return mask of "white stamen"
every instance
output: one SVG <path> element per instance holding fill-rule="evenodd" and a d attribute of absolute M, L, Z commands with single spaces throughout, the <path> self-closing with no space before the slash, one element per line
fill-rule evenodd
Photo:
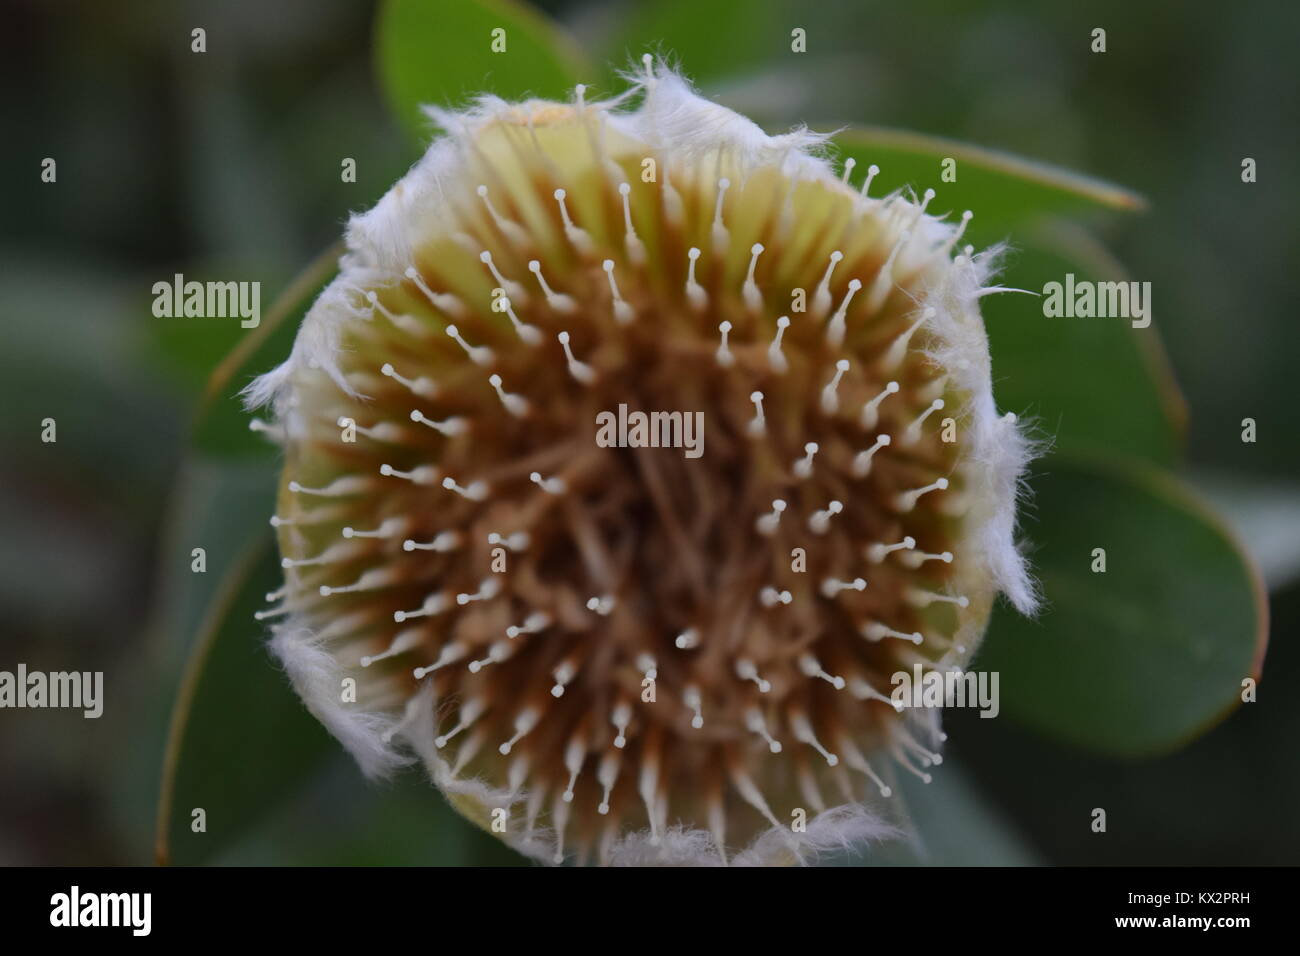
<path fill-rule="evenodd" d="M 501 296 L 498 300 L 501 304 L 519 338 L 527 345 L 538 345 L 542 340 L 542 334 L 539 329 L 520 320 L 514 311 L 513 306 L 508 296 Z"/>
<path fill-rule="evenodd" d="M 561 188 L 555 190 L 553 195 L 558 204 L 565 232 L 569 240 L 576 250 L 585 255 L 590 254 L 593 248 L 593 243 L 588 233 L 575 225 L 570 217 L 565 200 L 567 192 Z"/>
<path fill-rule="evenodd" d="M 764 246 L 760 243 L 754 243 L 751 248 L 751 257 L 742 290 L 742 296 L 745 303 L 752 312 L 760 312 L 763 305 L 762 295 L 755 280 L 756 265 L 759 257 L 764 250 Z"/>
<path fill-rule="evenodd" d="M 718 190 L 711 233 L 715 251 L 720 254 L 725 252 L 729 244 L 729 234 L 723 221 L 722 210 L 725 195 L 730 185 L 730 180 L 724 177 L 718 180 Z"/>
<path fill-rule="evenodd" d="M 777 319 L 777 330 L 774 338 L 768 350 L 768 359 L 769 365 L 774 372 L 781 374 L 788 370 L 789 364 L 781 349 L 782 336 L 791 323 L 788 316 L 782 316 Z"/>
<path fill-rule="evenodd" d="M 689 685 L 684 688 L 683 695 L 683 703 L 694 712 L 690 725 L 695 729 L 702 729 L 704 722 L 702 711 L 702 696 L 697 686 Z"/>
<path fill-rule="evenodd" d="M 472 501 L 481 501 L 486 498 L 489 490 L 487 484 L 482 481 L 474 481 L 468 487 L 460 486 L 452 477 L 448 476 L 442 479 L 442 487 Z"/>
<path fill-rule="evenodd" d="M 688 628 L 677 635 L 674 642 L 676 647 L 680 649 L 691 649 L 699 646 L 700 639 L 699 632 L 696 628 Z"/>
<path fill-rule="evenodd" d="M 529 707 L 519 713 L 514 722 L 515 733 L 509 740 L 501 744 L 498 749 L 502 755 L 509 755 L 514 745 L 534 728 L 540 719 L 540 715 L 536 709 Z"/>
<path fill-rule="evenodd" d="M 818 443 L 814 442 L 809 442 L 804 445 L 805 456 L 793 463 L 792 470 L 795 475 L 800 478 L 807 478 L 811 475 L 813 466 L 813 459 L 819 449 Z"/>
<path fill-rule="evenodd" d="M 858 577 L 851 581 L 847 581 L 831 578 L 827 578 L 822 581 L 821 588 L 822 594 L 829 599 L 835 597 L 844 590 L 864 591 L 868 585 L 865 579 Z"/>
<path fill-rule="evenodd" d="M 481 698 L 470 698 L 461 705 L 458 717 L 458 723 L 446 733 L 438 736 L 434 739 L 434 744 L 437 749 L 442 749 L 456 736 L 469 727 L 487 710 L 487 706 Z"/>
<path fill-rule="evenodd" d="M 609 799 L 613 788 L 616 782 L 621 761 L 617 752 L 609 752 L 602 758 L 597 770 L 597 781 L 601 785 L 603 792 L 597 811 L 600 815 L 608 815 L 610 808 Z"/>
<path fill-rule="evenodd" d="M 721 342 L 719 347 L 715 353 L 716 360 L 718 364 L 724 367 L 728 367 L 734 364 L 734 357 L 729 348 L 728 341 L 728 335 L 732 328 L 732 323 L 725 319 L 718 327 L 721 337 Z"/>
<path fill-rule="evenodd" d="M 556 311 L 563 313 L 571 313 L 576 307 L 576 300 L 567 294 L 557 293 L 551 288 L 542 274 L 540 260 L 531 260 L 528 264 L 528 268 L 536 277 L 549 306 Z"/>
<path fill-rule="evenodd" d="M 836 370 L 831 379 L 821 392 L 821 408 L 824 414 L 831 415 L 837 411 L 839 406 L 837 391 L 838 386 L 844 374 L 850 366 L 848 359 L 839 359 L 836 364 Z"/>
<path fill-rule="evenodd" d="M 879 418 L 879 405 L 887 396 L 898 392 L 900 388 L 898 381 L 889 381 L 880 393 L 863 406 L 860 416 L 860 424 L 863 429 L 872 429 L 877 425 Z"/>
<path fill-rule="evenodd" d="M 839 757 L 825 748 L 816 737 L 814 730 L 807 716 L 801 713 L 792 713 L 789 718 L 791 731 L 796 739 L 818 751 L 830 767 L 836 767 L 839 762 Z"/>
<path fill-rule="evenodd" d="M 595 381 L 596 377 L 595 371 L 591 366 L 576 359 L 571 349 L 569 332 L 565 331 L 560 331 L 557 336 L 566 356 L 567 368 L 572 377 L 582 384 L 589 385 Z"/>
<path fill-rule="evenodd" d="M 488 213 L 502 233 L 513 243 L 521 245 L 528 243 L 528 234 L 519 224 L 500 214 L 489 197 L 487 185 L 480 184 L 476 189 L 477 194 L 483 201 Z"/>
<path fill-rule="evenodd" d="M 871 314 L 877 312 L 892 290 L 894 285 L 892 273 L 895 261 L 901 250 L 910 239 L 910 233 L 902 231 L 875 278 L 866 305 L 866 313 Z"/>
<path fill-rule="evenodd" d="M 891 437 L 885 433 L 877 436 L 875 443 L 869 448 L 859 453 L 854 457 L 851 467 L 853 475 L 858 478 L 864 478 L 869 474 L 873 457 L 879 449 L 889 446 L 891 442 Z"/>
<path fill-rule="evenodd" d="M 479 660 L 472 661 L 466 666 L 470 673 L 477 673 L 490 664 L 502 661 L 509 657 L 513 648 L 509 644 L 502 642 L 495 642 L 489 648 L 487 656 Z"/>
<path fill-rule="evenodd" d="M 468 651 L 468 646 L 458 641 L 451 641 L 442 648 L 438 657 L 433 664 L 427 666 L 414 668 L 413 675 L 417 681 L 428 674 L 437 671 L 462 658 Z"/>
<path fill-rule="evenodd" d="M 418 550 L 444 553 L 452 551 L 459 547 L 462 541 L 462 535 L 456 531 L 444 531 L 437 534 L 430 542 L 419 542 L 409 538 L 403 542 L 403 550 L 409 552 Z"/>
<path fill-rule="evenodd" d="M 871 563 L 880 563 L 892 552 L 900 550 L 909 550 L 915 547 L 915 538 L 906 535 L 901 541 L 888 545 L 877 543 L 870 546 L 866 551 L 866 556 Z"/>
<path fill-rule="evenodd" d="M 839 748 L 844 752 L 846 764 L 853 769 L 866 775 L 877 787 L 882 797 L 887 798 L 892 795 L 892 791 L 869 765 L 858 748 L 851 741 L 843 739 Z"/>
<path fill-rule="evenodd" d="M 625 230 L 625 246 L 629 261 L 635 265 L 642 265 L 646 260 L 646 248 L 635 232 L 630 211 L 630 198 L 631 187 L 629 183 L 624 182 L 619 185 L 618 190 L 622 198 Z"/>
<path fill-rule="evenodd" d="M 500 545 L 515 553 L 524 552 L 528 547 L 531 540 L 530 536 L 527 532 L 521 531 L 504 536 L 496 532 L 489 533 L 486 540 L 490 546 Z"/>
<path fill-rule="evenodd" d="M 961 220 L 956 231 L 942 246 L 940 251 L 943 256 L 948 256 L 961 238 L 965 231 L 968 224 L 973 217 L 973 213 L 968 209 L 961 215 Z"/>
<path fill-rule="evenodd" d="M 552 621 L 550 616 L 544 612 L 536 611 L 527 616 L 522 625 L 512 625 L 506 628 L 507 639 L 513 639 L 522 634 L 530 634 L 539 632 L 549 627 Z"/>
<path fill-rule="evenodd" d="M 748 430 L 751 435 L 756 436 L 760 436 L 764 434 L 766 429 L 765 424 L 765 416 L 763 406 L 763 393 L 760 391 L 755 391 L 751 393 L 750 398 L 755 406 L 755 415 L 748 425 Z"/>
<path fill-rule="evenodd" d="M 945 404 L 943 398 L 935 398 L 913 421 L 905 430 L 902 437 L 903 443 L 909 445 L 915 443 L 920 437 L 923 423 L 932 413 L 943 409 Z"/>
<path fill-rule="evenodd" d="M 402 517 L 391 517 L 383 521 L 375 530 L 359 530 L 347 525 L 341 529 L 341 533 L 344 538 L 365 538 L 382 539 L 396 537 L 405 529 L 409 519 Z"/>
<path fill-rule="evenodd" d="M 952 563 L 954 555 L 947 551 L 940 553 L 927 553 L 919 551 L 913 551 L 902 556 L 901 561 L 904 565 L 913 568 L 918 568 L 927 561 L 937 560 L 946 563 Z"/>
<path fill-rule="evenodd" d="M 471 361 L 480 366 L 486 366 L 491 364 L 495 357 L 493 351 L 485 346 L 471 347 L 460 334 L 455 324 L 446 326 L 446 334 L 454 340 L 464 349 Z"/>
<path fill-rule="evenodd" d="M 410 421 L 422 424 L 449 437 L 459 435 L 465 432 L 468 426 L 467 419 L 459 416 L 453 416 L 443 420 L 436 420 L 430 419 L 417 409 L 410 412 Z"/>
<path fill-rule="evenodd" d="M 767 586 L 761 589 L 759 596 L 760 603 L 765 607 L 771 608 L 779 604 L 788 605 L 792 603 L 792 595 L 790 591 L 786 590 L 779 590 L 771 586 Z"/>
<path fill-rule="evenodd" d="M 901 712 L 904 708 L 903 702 L 894 700 L 890 697 L 878 691 L 863 679 L 855 677 L 849 680 L 849 689 L 855 698 L 862 700 L 878 700 L 889 705 L 897 712 Z"/>
<path fill-rule="evenodd" d="M 864 199 L 868 197 L 868 191 L 874 178 L 880 171 L 878 165 L 872 164 L 868 167 L 866 176 L 860 190 L 860 194 Z"/>
<path fill-rule="evenodd" d="M 774 533 L 778 525 L 781 515 L 787 507 L 785 500 L 777 499 L 772 502 L 772 511 L 761 516 L 756 521 L 756 528 L 759 533 L 768 537 Z"/>
<path fill-rule="evenodd" d="M 764 739 L 767 743 L 771 753 L 778 754 L 782 752 L 782 745 L 771 736 L 761 712 L 758 708 L 751 708 L 746 711 L 744 719 L 748 730 Z"/>
<path fill-rule="evenodd" d="M 421 485 L 436 485 L 440 478 L 440 471 L 436 466 L 428 465 L 419 466 L 411 471 L 401 471 L 388 464 L 381 464 L 379 468 L 379 474 L 386 477 L 396 477 Z"/>
<path fill-rule="evenodd" d="M 370 590 L 375 590 L 390 586 L 394 581 L 395 576 L 391 568 L 384 567 L 372 569 L 362 574 L 353 584 L 333 587 L 322 585 L 319 589 L 320 596 L 325 597 L 342 593 L 352 593 Z"/>
<path fill-rule="evenodd" d="M 855 293 L 862 287 L 860 279 L 854 278 L 849 281 L 846 293 L 835 313 L 828 322 L 825 332 L 825 339 L 828 345 L 837 349 L 843 343 L 846 332 L 846 316 L 849 305 Z"/>
<path fill-rule="evenodd" d="M 435 293 L 425 282 L 421 274 L 412 266 L 405 270 L 405 276 L 415 284 L 435 308 L 442 312 L 455 317 L 466 315 L 466 308 L 459 298 L 449 293 Z"/>
<path fill-rule="evenodd" d="M 574 788 L 586 756 L 586 742 L 580 735 L 575 734 L 566 747 L 564 758 L 565 767 L 569 772 L 568 782 L 562 796 L 562 800 L 566 803 L 571 803 L 574 797 Z"/>
<path fill-rule="evenodd" d="M 923 635 L 919 632 L 908 633 L 895 630 L 879 622 L 871 622 L 864 625 L 861 630 L 862 635 L 869 640 L 875 642 L 887 638 L 900 639 L 918 645 L 923 644 Z"/>
<path fill-rule="evenodd" d="M 936 315 L 936 310 L 932 307 L 928 307 L 923 310 L 915 321 L 904 330 L 892 344 L 883 361 L 884 368 L 892 370 L 898 368 L 906 357 L 911 339 L 916 331 L 926 322 Z"/>
<path fill-rule="evenodd" d="M 810 517 L 808 525 L 810 531 L 816 534 L 824 534 L 829 528 L 830 518 L 840 513 L 844 507 L 839 500 L 831 500 L 826 509 L 817 511 Z"/>
<path fill-rule="evenodd" d="M 499 577 L 495 576 L 489 576 L 481 580 L 478 591 L 471 593 L 463 592 L 456 594 L 456 601 L 458 605 L 463 606 L 475 602 L 491 600 L 500 592 L 501 588 Z"/>
<path fill-rule="evenodd" d="M 836 675 L 832 675 L 825 671 L 822 665 L 813 655 L 805 653 L 799 659 L 799 665 L 802 672 L 809 678 L 819 678 L 829 683 L 837 690 L 844 689 L 846 683 L 843 677 Z"/>
<path fill-rule="evenodd" d="M 948 479 L 941 477 L 934 482 L 916 489 L 901 493 L 895 497 L 895 507 L 901 512 L 907 512 L 913 509 L 920 497 L 932 491 L 939 490 L 946 490 L 949 484 Z"/>
<path fill-rule="evenodd" d="M 643 678 L 654 680 L 657 678 L 657 667 L 655 659 L 653 655 L 648 653 L 644 653 L 639 654 L 636 660 L 636 668 L 643 673 Z"/>
<path fill-rule="evenodd" d="M 828 265 L 814 293 L 811 305 L 811 311 L 814 317 L 820 318 L 830 310 L 832 299 L 829 289 L 830 280 L 835 267 L 845 257 L 840 250 L 835 250 L 830 253 Z"/>
<path fill-rule="evenodd" d="M 539 472 L 534 471 L 530 473 L 530 480 L 537 485 L 545 492 L 552 495 L 560 495 L 564 493 L 566 489 L 566 484 L 562 478 L 556 477 L 543 478 Z"/>
<path fill-rule="evenodd" d="M 586 608 L 601 616 L 608 616 L 614 608 L 615 604 L 615 598 L 611 595 L 604 595 L 590 597 L 586 603 Z"/>
<path fill-rule="evenodd" d="M 848 183 L 850 175 L 856 164 L 857 160 L 852 157 L 848 157 L 844 163 L 841 179 L 841 182 Z"/>
<path fill-rule="evenodd" d="M 405 377 L 396 372 L 392 364 L 386 363 L 380 369 L 382 375 L 393 379 L 415 394 L 427 398 L 434 398 L 438 392 L 437 386 L 431 379 L 422 376 L 413 380 Z"/>
<path fill-rule="evenodd" d="M 746 658 L 736 659 L 734 666 L 735 673 L 741 680 L 754 682 L 760 693 L 768 693 L 771 689 L 770 683 L 759 676 L 757 669 L 752 661 Z"/>
<path fill-rule="evenodd" d="M 631 306 L 621 296 L 614 273 L 615 263 L 610 259 L 605 259 L 601 265 L 607 276 L 613 301 L 613 313 L 616 321 L 624 325 L 628 324 L 634 319 L 634 312 Z"/>
<path fill-rule="evenodd" d="M 610 718 L 611 724 L 615 727 L 617 734 L 613 742 L 614 748 L 623 749 L 626 744 L 626 732 L 632 716 L 631 707 L 625 702 L 619 702 L 613 708 Z"/>
<path fill-rule="evenodd" d="M 943 594 L 922 589 L 910 589 L 907 594 L 907 600 L 916 607 L 926 607 L 935 602 L 944 603 L 950 603 L 962 608 L 969 607 L 969 599 L 965 596 L 955 596 Z"/>
<path fill-rule="evenodd" d="M 699 311 L 707 305 L 708 297 L 706 292 L 696 280 L 696 264 L 701 254 L 700 250 L 692 246 L 688 251 L 688 273 L 685 288 L 685 294 L 690 304 Z"/>
<path fill-rule="evenodd" d="M 552 696 L 558 699 L 562 697 L 568 684 L 573 680 L 577 673 L 577 665 L 573 659 L 563 661 L 553 670 L 552 675 L 555 683 L 551 689 Z"/>
<path fill-rule="evenodd" d="M 489 377 L 489 382 L 496 392 L 507 411 L 515 417 L 523 417 L 527 415 L 530 406 L 527 400 L 522 395 L 504 392 L 501 376 L 494 374 Z"/>
<path fill-rule="evenodd" d="M 396 623 L 401 623 L 408 619 L 429 616 L 436 616 L 449 608 L 451 603 L 446 594 L 438 591 L 426 597 L 420 608 L 409 611 L 395 611 L 392 617 Z"/>
<path fill-rule="evenodd" d="M 289 482 L 287 488 L 291 493 L 325 497 L 342 497 L 360 494 L 370 489 L 371 485 L 365 476 L 357 475 L 341 476 L 323 487 L 311 487 L 305 486 L 295 480 Z"/>

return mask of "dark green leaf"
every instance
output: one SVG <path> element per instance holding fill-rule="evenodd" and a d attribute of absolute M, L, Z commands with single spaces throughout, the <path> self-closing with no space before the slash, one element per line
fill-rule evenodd
<path fill-rule="evenodd" d="M 254 822 L 298 786 L 336 746 L 298 700 L 264 646 L 264 625 L 253 620 L 254 611 L 265 606 L 265 593 L 278 587 L 282 576 L 268 530 L 232 569 L 212 606 L 203 630 L 192 650 L 174 708 L 165 759 L 157 828 L 156 855 L 160 862 L 199 864 L 229 846 Z M 207 832 L 192 832 L 195 809 L 204 810 Z"/>
<path fill-rule="evenodd" d="M 1158 315 L 1147 328 L 1134 328 L 1129 319 L 1045 317 L 1041 295 L 1002 293 L 985 297 L 981 302 L 993 357 L 994 390 L 1000 407 L 1034 418 L 1056 450 L 1132 457 L 1168 465 L 1178 460 L 1186 417 L 1181 396 L 1167 367 L 1158 335 Z M 1128 277 L 1083 230 L 1052 223 L 1025 233 L 1026 245 L 1009 251 L 998 285 L 1041 293 L 1046 282 L 1064 282 L 1067 274 L 1089 281 L 1125 281 Z"/>
<path fill-rule="evenodd" d="M 422 146 L 429 140 L 430 124 L 419 109 L 424 104 L 461 107 L 479 93 L 493 93 L 511 100 L 533 96 L 563 99 L 571 96 L 573 86 L 589 75 L 579 48 L 534 9 L 513 0 L 387 0 L 380 12 L 377 28 L 378 70 L 392 110 L 413 141 Z M 505 52 L 492 52 L 493 30 L 504 29 Z"/>
<path fill-rule="evenodd" d="M 1035 500 L 1024 530 L 1035 546 L 1031 560 L 1041 581 L 1048 607 L 1038 620 L 1027 620 L 1001 606 L 995 613 L 987 642 L 974 664 L 979 670 L 1000 672 L 1001 713 L 1056 738 L 1109 754 L 1136 755 L 1173 749 L 1213 725 L 1240 701 L 1243 679 L 1259 676 L 1267 630 L 1261 582 L 1242 552 L 1215 518 L 1172 476 L 1152 468 L 1056 456 L 1044 462 L 1032 482 Z M 1092 571 L 1097 548 L 1105 549 L 1105 573 Z"/>

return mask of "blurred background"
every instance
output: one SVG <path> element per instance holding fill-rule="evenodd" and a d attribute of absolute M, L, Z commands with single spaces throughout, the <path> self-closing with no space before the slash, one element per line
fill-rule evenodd
<path fill-rule="evenodd" d="M 222 580 L 272 513 L 274 454 L 218 455 L 190 440 L 206 377 L 243 334 L 233 321 L 177 325 L 151 316 L 152 284 L 176 274 L 260 280 L 264 315 L 277 293 L 339 237 L 348 213 L 371 205 L 419 155 L 386 107 L 373 64 L 374 5 L 350 0 L 68 2 L 5 0 L 0 45 L 3 211 L 0 217 L 0 448 L 0 668 L 104 670 L 108 702 L 98 721 L 65 711 L 0 712 L 0 864 L 150 863 L 168 719 L 189 653 Z M 1089 3 L 828 2 L 689 0 L 595 3 L 544 0 L 537 5 L 568 28 L 591 56 L 621 65 L 655 35 L 709 94 L 776 131 L 805 120 L 818 130 L 858 122 L 907 128 L 1018 153 L 1117 182 L 1148 197 L 1148 212 L 1108 220 L 1101 236 L 1136 279 L 1153 282 L 1158 329 L 1189 410 L 1185 474 L 1215 500 L 1262 566 L 1270 588 L 1271 638 L 1259 703 L 1244 707 L 1179 752 L 1138 761 L 1098 757 L 965 712 L 950 721 L 953 770 L 913 797 L 914 815 L 933 819 L 924 860 L 958 863 L 1272 864 L 1300 862 L 1300 696 L 1288 692 L 1300 674 L 1300 489 L 1300 408 L 1293 400 L 1300 336 L 1296 331 L 1300 92 L 1294 50 L 1300 7 L 1286 2 Z M 368 785 L 315 725 L 274 709 L 301 734 L 304 781 L 240 815 L 237 830 L 204 863 L 518 863 L 517 858 L 454 816 L 414 774 L 389 785 Z M 266 687 L 282 692 L 250 625 L 248 662 L 265 673 L 218 703 L 236 715 Z M 255 737 L 235 738 L 210 784 L 237 789 L 256 763 Z M 1123 807 L 1129 822 L 1099 839 L 1073 821 L 1092 806 Z M 796 62 L 788 51 L 791 26 L 808 31 L 808 53 Z M 1108 53 L 1091 55 L 1087 37 L 1097 25 L 1108 29 Z M 194 542 L 206 547 L 208 574 L 190 573 Z M 1241 418 L 1258 420 L 1259 442 L 1241 443 Z M 1241 183 L 1241 159 L 1257 160 L 1258 184 Z M 191 54 L 190 30 L 205 28 L 208 53 Z M 57 419 L 58 443 L 40 442 L 40 421 Z M 57 159 L 57 183 L 40 182 L 42 158 Z M 341 158 L 356 159 L 356 183 L 340 181 Z"/>

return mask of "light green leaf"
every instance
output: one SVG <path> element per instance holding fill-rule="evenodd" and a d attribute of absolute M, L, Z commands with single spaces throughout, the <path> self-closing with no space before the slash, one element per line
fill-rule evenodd
<path fill-rule="evenodd" d="M 429 138 L 430 124 L 420 110 L 421 105 L 462 106 L 479 93 L 492 93 L 511 100 L 533 96 L 563 99 L 571 96 L 573 85 L 590 76 L 580 49 L 551 23 L 526 4 L 512 0 L 386 0 L 378 17 L 376 40 L 381 81 L 396 118 L 416 144 L 423 146 Z M 493 52 L 494 30 L 504 30 L 504 52 Z"/>
<path fill-rule="evenodd" d="M 1056 456 L 1043 462 L 1031 482 L 1035 496 L 1023 531 L 1034 545 L 1030 558 L 1042 585 L 1048 607 L 1036 621 L 998 607 L 987 640 L 973 667 L 1000 673 L 1001 713 L 1053 737 L 1093 750 L 1120 755 L 1139 755 L 1174 749 L 1218 721 L 1239 702 L 1243 679 L 1259 676 L 1268 631 L 1261 581 L 1242 551 L 1214 516 L 1172 476 L 1147 466 Z M 1098 548 L 1105 551 L 1105 572 L 1092 571 Z"/>
<path fill-rule="evenodd" d="M 305 710 L 268 654 L 264 642 L 264 625 L 254 620 L 253 612 L 265 606 L 265 593 L 278 587 L 281 574 L 268 530 L 230 570 L 191 653 L 173 711 L 164 764 L 154 852 L 160 863 L 194 864 L 204 862 L 234 843 L 258 818 L 301 784 L 335 746 L 322 727 Z M 206 832 L 193 832 L 196 809 L 204 811 Z"/>

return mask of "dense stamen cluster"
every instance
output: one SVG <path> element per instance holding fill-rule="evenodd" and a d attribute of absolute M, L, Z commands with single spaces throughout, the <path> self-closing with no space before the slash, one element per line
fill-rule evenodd
<path fill-rule="evenodd" d="M 359 682 L 359 699 L 322 717 L 355 751 L 364 732 L 347 706 L 419 753 L 462 810 L 524 850 L 560 862 L 571 849 L 609 859 L 639 840 L 667 855 L 684 830 L 708 832 L 718 858 L 772 827 L 782 834 L 777 854 L 800 850 L 788 814 L 890 795 L 889 767 L 867 763 L 873 750 L 923 777 L 941 737 L 933 711 L 907 722 L 889 697 L 893 672 L 961 666 L 979 638 L 996 585 L 972 527 L 987 525 L 987 430 L 1012 425 L 977 420 L 988 395 L 971 395 L 972 371 L 988 354 L 956 355 L 963 310 L 972 310 L 982 271 L 969 249 L 951 258 L 961 233 L 926 212 L 932 197 L 871 196 L 824 172 L 796 146 L 757 160 L 740 148 L 691 149 L 633 126 L 579 94 L 578 103 L 500 107 L 463 137 L 435 196 L 385 200 L 418 204 L 425 217 L 390 248 L 345 271 L 328 294 L 345 321 L 321 324 L 330 355 L 296 362 L 274 382 L 289 437 L 278 525 L 287 578 L 277 643 L 299 688 L 310 679 L 291 651 L 295 643 Z M 609 448 L 596 441 L 598 415 L 617 409 L 702 415 L 706 442 L 698 459 L 650 440 Z M 682 81 L 650 71 L 643 113 L 652 115 L 660 86 Z"/>

